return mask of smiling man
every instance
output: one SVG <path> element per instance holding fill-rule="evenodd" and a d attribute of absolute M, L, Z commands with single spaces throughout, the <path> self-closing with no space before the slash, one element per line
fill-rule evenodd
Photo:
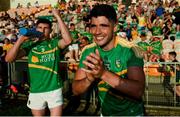
<path fill-rule="evenodd" d="M 126 115 L 133 116 L 144 115 L 144 111 L 142 99 L 142 95 L 144 94 L 145 81 L 145 77 L 144 73 L 143 68 L 144 63 L 142 58 L 137 57 L 134 51 L 130 45 L 122 44 L 121 39 L 115 36 L 115 30 L 117 19 L 116 11 L 112 8 L 114 7 L 104 4 L 94 6 L 90 13 L 91 22 L 91 26 L 90 31 L 94 37 L 94 43 L 86 46 L 82 52 L 81 59 L 80 58 L 79 68 L 76 73 L 75 78 L 73 82 L 73 91 L 75 95 L 81 94 L 88 90 L 88 89 L 93 82 L 98 82 L 98 93 L 101 104 L 101 114 L 104 116 L 121 116 Z"/>

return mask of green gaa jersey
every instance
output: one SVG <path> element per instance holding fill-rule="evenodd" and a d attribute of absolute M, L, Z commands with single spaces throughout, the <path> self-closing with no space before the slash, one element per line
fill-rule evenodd
<path fill-rule="evenodd" d="M 152 34 L 153 36 L 157 36 L 162 35 L 162 30 L 160 26 L 154 26 L 152 29 Z"/>
<path fill-rule="evenodd" d="M 131 66 L 138 66 L 143 67 L 144 63 L 143 64 L 143 59 L 141 58 L 136 57 L 134 51 L 130 47 L 122 45 L 121 43 L 121 39 L 117 38 L 116 37 L 115 47 L 112 49 L 108 51 L 105 51 L 98 46 L 94 43 L 91 44 L 86 46 L 83 51 L 82 54 L 80 61 L 79 67 L 82 68 L 84 67 L 83 60 L 85 60 L 86 56 L 98 49 L 99 52 L 105 66 L 107 70 L 108 70 L 119 75 L 119 78 L 122 78 L 127 79 L 127 68 Z M 104 116 L 113 116 L 132 115 L 130 116 L 137 115 L 143 115 L 144 110 L 143 109 L 143 103 L 142 101 L 138 101 L 128 98 L 119 91 L 118 91 L 105 82 L 101 80 L 98 84 L 98 93 L 101 104 L 102 109 L 101 111 Z"/>
<path fill-rule="evenodd" d="M 74 31 L 70 31 L 70 33 L 73 39 L 73 41 L 75 41 L 80 37 L 78 36 L 79 32 L 75 30 Z"/>
<path fill-rule="evenodd" d="M 23 44 L 22 47 L 25 50 L 28 57 L 28 64 L 30 79 L 30 92 L 33 93 L 38 93 L 51 91 L 59 88 L 62 87 L 62 80 L 60 79 L 60 75 L 58 74 L 59 70 L 60 53 L 60 49 L 58 47 L 58 43 L 59 39 L 57 38 L 53 38 L 53 39 L 40 42 L 35 42 L 29 41 Z"/>

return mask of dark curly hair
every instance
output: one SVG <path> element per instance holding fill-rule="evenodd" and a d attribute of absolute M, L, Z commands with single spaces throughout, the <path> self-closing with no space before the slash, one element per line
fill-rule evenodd
<path fill-rule="evenodd" d="M 48 24 L 51 29 L 52 25 L 51 21 L 47 20 L 49 19 L 42 18 L 38 18 L 38 21 L 36 22 L 36 26 L 40 23 L 44 23 Z"/>
<path fill-rule="evenodd" d="M 112 6 L 105 4 L 99 4 L 95 5 L 91 11 L 90 10 L 90 14 L 89 17 L 92 18 L 92 17 L 105 16 L 108 20 L 113 22 L 114 23 L 118 22 L 117 21 L 117 15 L 115 10 Z"/>

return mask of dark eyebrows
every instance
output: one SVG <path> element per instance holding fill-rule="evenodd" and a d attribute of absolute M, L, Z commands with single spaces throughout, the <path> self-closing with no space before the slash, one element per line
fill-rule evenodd
<path fill-rule="evenodd" d="M 93 27 L 97 26 L 94 24 L 90 24 L 90 28 Z"/>
<path fill-rule="evenodd" d="M 37 28 L 43 28 L 43 27 L 44 26 L 37 26 Z M 49 26 L 47 27 L 45 27 L 44 28 L 49 29 L 50 29 Z"/>
<path fill-rule="evenodd" d="M 109 27 L 111 25 L 105 24 L 101 24 L 101 26 L 105 27 Z"/>
<path fill-rule="evenodd" d="M 105 27 L 109 27 L 111 25 L 107 24 L 100 24 L 100 26 Z M 96 25 L 95 24 L 91 24 L 90 27 L 95 27 Z"/>

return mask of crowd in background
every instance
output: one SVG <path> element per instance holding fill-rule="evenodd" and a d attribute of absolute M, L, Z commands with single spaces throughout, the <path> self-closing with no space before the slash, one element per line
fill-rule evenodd
<path fill-rule="evenodd" d="M 114 7 L 118 15 L 118 20 L 116 32 L 116 35 L 124 38 L 128 41 L 135 44 L 141 46 L 144 51 L 144 60 L 147 62 L 156 62 L 160 59 L 160 55 L 164 57 L 165 61 L 169 61 L 168 52 L 175 51 L 177 55 L 176 58 L 180 62 L 180 46 L 178 46 L 180 42 L 178 39 L 180 39 L 180 26 L 179 24 L 180 10 L 178 1 L 174 0 L 151 0 L 140 0 L 137 2 L 132 2 L 130 6 L 126 6 L 120 1 L 115 0 L 105 1 L 84 1 L 78 2 L 74 0 L 71 0 L 67 2 L 63 0 L 58 0 L 57 5 L 53 6 L 49 5 L 39 5 L 37 0 L 32 6 L 29 2 L 27 6 L 23 6 L 19 3 L 16 9 L 9 9 L 8 11 L 0 12 L 0 42 L 6 52 L 18 38 L 19 34 L 18 33 L 19 28 L 25 27 L 28 28 L 33 28 L 36 21 L 38 17 L 43 17 L 47 18 L 53 22 L 53 27 L 52 36 L 56 36 L 58 31 L 56 24 L 51 14 L 51 10 L 54 6 L 59 9 L 63 18 L 65 22 L 68 26 L 70 30 L 74 40 L 72 45 L 68 48 L 66 52 L 69 52 L 65 58 L 69 58 L 70 61 L 79 61 L 79 52 L 84 44 L 80 45 L 81 43 L 81 39 L 85 39 L 87 44 L 93 42 L 92 36 L 89 32 L 89 22 L 88 15 L 90 10 L 94 4 L 102 4 L 100 3 L 110 4 Z"/>
<path fill-rule="evenodd" d="M 67 2 L 63 0 L 58 0 L 57 5 L 51 7 L 51 4 L 45 5 L 40 5 L 37 0 L 32 6 L 29 2 L 27 6 L 23 6 L 19 3 L 15 9 L 9 9 L 8 11 L 4 11 L 0 12 L 0 59 L 1 63 L 0 70 L 0 79 L 0 87 L 2 82 L 3 77 L 7 77 L 8 72 L 3 70 L 7 69 L 4 59 L 6 53 L 13 45 L 19 37 L 19 28 L 34 28 L 36 23 L 37 19 L 43 17 L 48 19 L 53 22 L 53 30 L 51 34 L 52 37 L 59 35 L 57 25 L 55 20 L 52 15 L 51 10 L 52 8 L 56 8 L 60 10 L 62 18 L 68 27 L 73 38 L 73 43 L 69 47 L 64 50 L 64 55 L 61 60 L 66 60 L 74 63 L 79 62 L 79 58 L 82 50 L 84 46 L 93 42 L 93 37 L 90 32 L 89 17 L 88 19 L 89 12 L 94 5 L 103 3 L 112 5 L 116 11 L 118 16 L 118 20 L 116 30 L 116 35 L 123 38 L 127 41 L 132 44 L 136 44 L 142 47 L 145 62 L 157 62 L 161 61 L 170 62 L 180 62 L 180 3 L 175 0 L 140 0 L 136 2 L 132 1 L 130 6 L 125 6 L 121 0 L 91 1 L 86 0 L 79 2 L 75 0 L 70 0 Z M 74 68 L 70 66 L 68 67 L 73 70 Z"/>

